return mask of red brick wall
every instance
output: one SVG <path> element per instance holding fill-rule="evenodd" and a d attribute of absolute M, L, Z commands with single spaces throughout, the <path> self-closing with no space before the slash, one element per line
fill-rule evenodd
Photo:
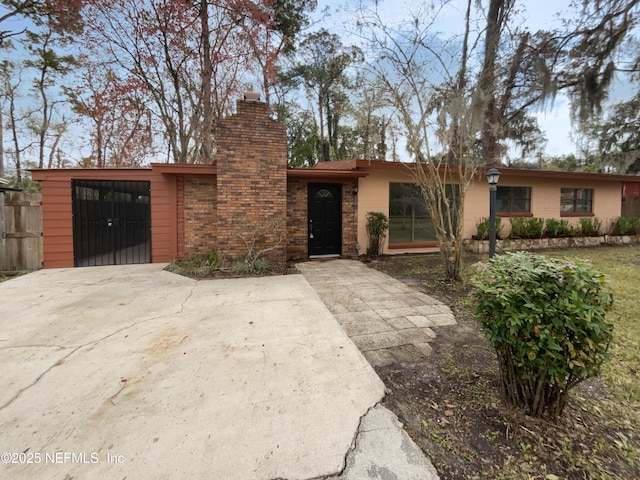
<path fill-rule="evenodd" d="M 357 243 L 357 196 L 352 193 L 357 184 L 357 180 L 349 183 L 344 183 L 342 189 L 342 255 L 346 257 L 357 257 L 360 252 L 356 249 Z"/>
<path fill-rule="evenodd" d="M 237 113 L 220 121 L 217 127 L 217 221 L 218 225 L 217 234 L 218 253 L 226 262 L 244 259 L 247 254 L 247 248 L 241 237 L 253 244 L 255 250 L 274 247 L 281 238 L 281 242 L 274 250 L 267 252 L 262 256 L 273 262 L 276 269 L 285 267 L 286 261 L 286 213 L 287 209 L 286 146 L 286 130 L 282 124 L 269 118 L 270 109 L 267 103 L 239 100 L 237 104 Z"/>
<path fill-rule="evenodd" d="M 177 243 L 177 258 L 181 259 L 185 258 L 185 236 L 184 199 L 184 177 L 176 177 L 176 194 L 177 210 L 176 221 Z"/>
<path fill-rule="evenodd" d="M 308 242 L 307 213 L 308 209 L 307 188 L 307 181 L 299 179 L 292 179 L 288 181 L 287 198 L 287 260 L 297 260 L 306 259 L 308 255 Z"/>
<path fill-rule="evenodd" d="M 301 179 L 290 179 L 288 184 L 287 199 L 287 260 L 294 260 L 306 259 L 308 255 L 308 230 L 307 226 L 308 198 L 308 181 Z M 352 193 L 357 184 L 357 180 L 342 184 L 342 257 L 357 257 L 358 253 L 357 247 L 357 196 Z"/>
<path fill-rule="evenodd" d="M 184 206 L 183 224 L 184 236 L 184 256 L 207 253 L 214 249 L 219 251 L 216 242 L 216 193 L 217 187 L 215 177 L 190 178 L 183 178 L 184 186 L 183 202 Z M 179 217 L 177 225 L 181 223 Z"/>

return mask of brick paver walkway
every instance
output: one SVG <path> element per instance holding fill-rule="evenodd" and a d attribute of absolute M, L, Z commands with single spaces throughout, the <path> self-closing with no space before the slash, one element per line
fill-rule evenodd
<path fill-rule="evenodd" d="M 399 361 L 416 361 L 432 353 L 430 343 L 437 337 L 433 327 L 456 324 L 456 320 L 449 307 L 437 300 L 408 286 L 401 282 L 358 261 L 336 259 L 327 261 L 313 261 L 297 264 L 298 268 L 362 353 L 373 366 L 382 366 Z"/>

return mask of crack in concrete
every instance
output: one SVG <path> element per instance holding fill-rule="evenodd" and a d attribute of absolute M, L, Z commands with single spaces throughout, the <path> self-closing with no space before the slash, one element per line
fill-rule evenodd
<path fill-rule="evenodd" d="M 0 410 L 7 408 L 12 404 L 26 391 L 30 389 L 40 382 L 44 376 L 56 367 L 62 364 L 68 358 L 79 350 L 90 345 L 96 345 L 105 340 L 126 330 L 134 327 L 143 323 L 178 314 L 183 312 L 185 304 L 193 294 L 198 284 L 196 283 L 190 290 L 188 294 L 180 304 L 179 310 L 173 312 L 141 320 L 125 326 L 115 331 L 96 340 L 90 341 L 78 346 L 63 347 L 56 345 L 54 346 L 63 349 L 74 349 L 63 357 L 59 359 L 52 365 L 39 375 L 32 383 L 21 389 L 10 399 L 3 405 L 0 406 Z M 49 346 L 28 345 L 23 347 L 47 347 Z M 12 348 L 18 348 L 21 346 L 15 346 L 11 347 L 3 347 L 2 350 Z M 124 388 L 123 386 L 111 399 L 117 396 Z"/>
<path fill-rule="evenodd" d="M 193 294 L 197 286 L 197 282 L 196 284 L 192 286 L 189 292 L 182 302 L 181 302 L 179 307 L 176 311 L 152 317 L 135 322 L 125 326 L 115 331 L 96 340 L 93 340 L 79 346 L 79 348 L 85 347 L 89 345 L 96 345 L 103 341 L 124 331 L 146 322 L 147 322 L 178 314 L 183 313 L 185 304 L 190 298 Z"/>
<path fill-rule="evenodd" d="M 360 433 L 365 430 L 361 430 L 364 419 L 372 410 L 381 404 L 384 398 L 381 399 L 372 406 L 368 408 L 366 412 L 361 416 L 350 447 L 347 451 L 344 456 L 343 463 L 341 470 L 333 474 L 310 478 L 305 480 L 328 480 L 339 477 L 343 475 L 347 467 L 348 461 L 349 456 L 357 449 Z"/>
<path fill-rule="evenodd" d="M 191 288 L 189 293 L 182 302 L 181 301 L 180 307 L 177 313 L 183 313 L 185 305 L 194 293 L 199 284 L 199 281 L 196 281 L 196 282 Z"/>
<path fill-rule="evenodd" d="M 384 397 L 372 406 L 368 408 L 366 412 L 360 417 L 357 429 L 356 430 L 353 439 L 349 448 L 345 454 L 343 460 L 343 466 L 338 472 L 319 476 L 306 478 L 305 480 L 330 480 L 343 475 L 347 467 L 347 462 L 349 455 L 357 449 L 358 445 L 358 438 L 361 431 L 362 423 L 364 419 L 370 412 L 373 409 L 382 403 Z M 268 480 L 287 480 L 282 477 L 275 477 Z"/>
<path fill-rule="evenodd" d="M 7 401 L 4 405 L 0 406 L 0 411 L 6 408 L 16 401 L 24 392 L 31 388 L 38 383 L 39 383 L 42 378 L 54 368 L 61 365 L 68 358 L 74 353 L 82 347 L 76 347 L 69 353 L 65 356 L 58 360 L 46 370 L 39 375 L 31 384 L 19 390 L 12 398 Z"/>
<path fill-rule="evenodd" d="M 122 383 L 120 389 L 113 395 L 106 400 L 110 401 L 115 407 L 117 405 L 114 400 L 115 400 L 120 393 L 124 390 L 127 384 L 126 383 Z"/>
<path fill-rule="evenodd" d="M 65 350 L 71 348 L 76 348 L 74 347 L 67 347 L 55 344 L 51 345 L 43 344 L 25 344 L 23 345 L 14 345 L 10 346 L 0 347 L 0 350 L 4 350 L 22 348 L 56 348 L 59 350 Z"/>

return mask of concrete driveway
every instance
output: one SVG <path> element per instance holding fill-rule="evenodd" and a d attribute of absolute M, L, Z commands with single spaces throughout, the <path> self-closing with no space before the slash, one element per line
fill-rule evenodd
<path fill-rule="evenodd" d="M 381 399 L 385 391 L 381 381 L 301 275 L 197 282 L 162 270 L 163 264 L 44 270 L 0 283 L 0 479 L 132 479 L 207 478 L 232 479 L 315 478 L 341 471 L 362 416 Z"/>

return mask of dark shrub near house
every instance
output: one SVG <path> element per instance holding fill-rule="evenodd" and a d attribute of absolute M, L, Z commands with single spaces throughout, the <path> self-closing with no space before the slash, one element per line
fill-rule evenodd
<path fill-rule="evenodd" d="M 544 220 L 543 218 L 529 217 L 531 218 L 523 217 L 514 217 L 510 218 L 511 228 L 510 238 L 517 239 L 528 239 L 541 238 L 543 233 Z"/>
<path fill-rule="evenodd" d="M 600 220 L 594 217 L 587 217 L 585 218 L 580 218 L 580 234 L 583 236 L 597 236 L 600 234 L 601 224 Z"/>
<path fill-rule="evenodd" d="M 545 226 L 544 235 L 551 238 L 566 237 L 574 236 L 577 232 L 574 228 L 570 226 L 568 220 L 565 219 L 559 220 L 552 218 L 548 218 L 545 222 Z"/>
<path fill-rule="evenodd" d="M 612 231 L 612 235 L 634 235 L 640 233 L 640 218 L 634 217 L 626 217 L 622 216 L 617 218 L 613 224 Z"/>
<path fill-rule="evenodd" d="M 378 255 L 381 253 L 386 235 L 389 228 L 389 222 L 387 216 L 381 212 L 368 212 L 366 217 L 367 221 L 366 227 L 368 239 L 367 255 Z"/>
<path fill-rule="evenodd" d="M 489 218 L 487 217 L 482 217 L 476 224 L 476 228 L 477 234 L 472 237 L 475 240 L 489 240 L 489 229 L 490 231 Z M 503 220 L 499 217 L 496 217 L 496 238 L 498 239 L 502 238 L 502 232 L 501 234 L 503 228 L 501 220 Z"/>

